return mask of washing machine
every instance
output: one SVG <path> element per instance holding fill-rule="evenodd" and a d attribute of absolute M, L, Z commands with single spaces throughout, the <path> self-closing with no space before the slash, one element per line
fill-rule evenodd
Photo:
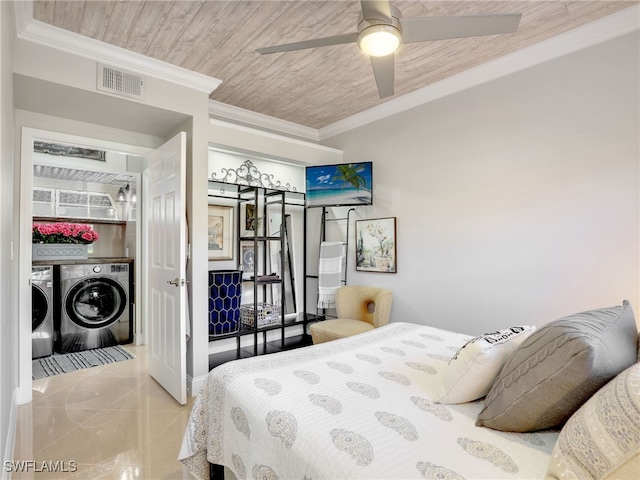
<path fill-rule="evenodd" d="M 61 265 L 59 274 L 60 296 L 61 300 L 59 334 L 56 344 L 56 350 L 60 353 L 66 353 L 110 346 L 130 342 L 132 338 L 132 304 L 130 296 L 132 281 L 130 263 L 95 263 L 87 264 Z"/>
<path fill-rule="evenodd" d="M 54 350 L 54 286 L 53 265 L 39 266 L 33 265 L 31 277 L 32 295 L 32 357 L 33 359 L 52 355 Z"/>

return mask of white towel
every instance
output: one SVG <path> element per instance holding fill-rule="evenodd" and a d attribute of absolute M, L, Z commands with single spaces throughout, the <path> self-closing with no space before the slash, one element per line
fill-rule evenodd
<path fill-rule="evenodd" d="M 318 295 L 318 308 L 335 308 L 335 299 L 337 290 L 342 286 L 342 281 L 344 265 L 346 245 L 340 242 L 322 242 L 320 247 L 319 268 Z"/>

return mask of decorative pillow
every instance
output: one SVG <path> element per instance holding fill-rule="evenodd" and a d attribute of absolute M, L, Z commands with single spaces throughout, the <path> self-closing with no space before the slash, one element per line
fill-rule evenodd
<path fill-rule="evenodd" d="M 472 339 L 459 349 L 448 365 L 443 374 L 439 396 L 435 401 L 439 403 L 453 404 L 470 402 L 486 395 L 503 365 L 520 344 L 525 339 L 535 331 L 535 326 L 518 326 L 481 335 Z"/>
<path fill-rule="evenodd" d="M 601 389 L 578 410 L 568 421 L 561 431 L 553 451 L 547 475 L 547 480 L 590 479 L 604 480 L 609 479 L 640 479 L 640 362 L 621 373 Z"/>
<path fill-rule="evenodd" d="M 563 423 L 592 395 L 616 375 L 636 362 L 636 327 L 632 308 L 625 300 L 623 305 L 580 313 L 547 324 L 529 336 L 506 362 L 486 397 L 484 407 L 477 417 L 476 425 L 507 431 L 524 432 L 549 428 Z"/>

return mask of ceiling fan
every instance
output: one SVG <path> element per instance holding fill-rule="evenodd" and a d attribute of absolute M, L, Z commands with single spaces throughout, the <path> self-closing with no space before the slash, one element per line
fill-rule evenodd
<path fill-rule="evenodd" d="M 356 32 L 256 49 L 259 54 L 268 54 L 350 43 L 357 43 L 360 49 L 370 57 L 380 98 L 394 95 L 394 53 L 402 43 L 409 43 L 497 34 L 512 33 L 516 31 L 522 14 L 503 14 L 407 18 L 403 19 L 400 11 L 386 0 L 361 0 L 362 13 L 358 23 Z"/>

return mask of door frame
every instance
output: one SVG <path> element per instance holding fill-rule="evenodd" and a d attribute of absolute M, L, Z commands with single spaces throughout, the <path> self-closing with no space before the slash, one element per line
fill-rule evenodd
<path fill-rule="evenodd" d="M 38 140 L 65 143 L 107 150 L 145 158 L 154 149 L 152 148 L 115 142 L 21 126 L 20 155 L 19 228 L 17 244 L 18 256 L 18 281 L 14 283 L 14 298 L 18 298 L 17 312 L 19 321 L 18 334 L 19 346 L 17 404 L 24 404 L 32 401 L 31 316 L 31 289 L 30 285 L 32 261 L 31 236 L 32 215 L 33 163 L 33 141 Z M 145 261 L 142 245 L 143 232 L 142 227 L 144 223 L 140 217 L 143 209 L 137 208 L 136 234 L 135 275 L 140 281 L 136 282 L 134 297 L 136 300 L 133 319 L 136 330 L 141 330 L 142 336 L 136 335 L 136 344 L 146 344 L 146 316 L 140 300 L 142 289 L 147 284 L 143 274 Z M 138 185 L 142 185 L 140 172 L 128 172 L 136 177 Z M 138 192 L 138 202 L 142 201 L 143 192 Z M 87 170 L 100 170 L 100 168 L 87 168 Z"/>

